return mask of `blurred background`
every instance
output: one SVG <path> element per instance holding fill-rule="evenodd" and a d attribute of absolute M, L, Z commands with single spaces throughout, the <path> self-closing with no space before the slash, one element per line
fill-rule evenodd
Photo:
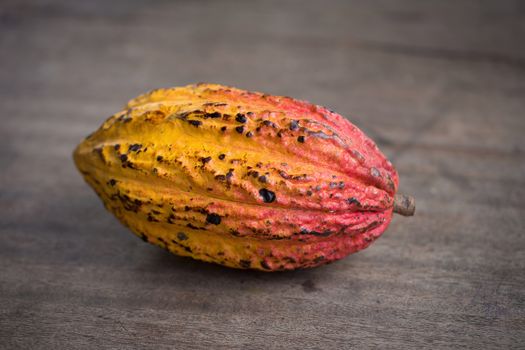
<path fill-rule="evenodd" d="M 366 1 L 48 1 L 4 0 L 0 2 L 0 338 L 0 348 L 171 348 L 175 346 L 205 348 L 340 348 L 355 347 L 420 348 L 429 347 L 518 348 L 525 343 L 525 14 L 525 1 L 436 0 Z M 339 112 L 371 136 L 396 167 L 400 175 L 400 191 L 416 197 L 418 210 L 412 219 L 395 218 L 387 233 L 368 249 L 335 264 L 308 271 L 272 274 L 232 270 L 179 258 L 139 241 L 111 216 L 74 168 L 70 154 L 77 144 L 131 98 L 150 89 L 204 81 L 308 100 Z"/>

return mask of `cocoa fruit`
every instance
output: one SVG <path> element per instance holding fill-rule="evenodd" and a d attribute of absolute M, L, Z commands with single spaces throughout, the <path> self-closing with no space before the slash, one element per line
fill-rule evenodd
<path fill-rule="evenodd" d="M 270 271 L 312 267 L 332 262 L 367 247 L 383 233 L 391 221 L 393 211 L 412 216 L 415 208 L 413 199 L 397 194 L 398 176 L 394 168 L 369 137 L 342 116 L 323 107 L 286 97 L 275 96 L 212 84 L 197 84 L 178 88 L 158 89 L 131 100 L 123 110 L 110 117 L 98 130 L 86 138 L 74 151 L 75 163 L 87 182 L 101 198 L 107 209 L 141 238 L 177 254 L 236 268 Z"/>

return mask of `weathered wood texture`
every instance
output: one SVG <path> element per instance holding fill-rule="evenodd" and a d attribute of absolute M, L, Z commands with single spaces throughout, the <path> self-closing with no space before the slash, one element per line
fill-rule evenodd
<path fill-rule="evenodd" d="M 489 348 L 525 348 L 525 6 L 522 1 L 364 1 L 86 1 L 3 1 L 0 8 L 0 348 L 40 349 L 189 348 L 318 348 Z M 418 208 L 414 218 L 396 218 L 387 233 L 368 249 L 332 265 L 312 270 L 271 274 L 237 271 L 175 257 L 134 237 L 109 214 L 72 165 L 71 152 L 76 144 L 131 97 L 151 88 L 186 84 L 199 81 L 217 82 L 310 100 L 337 110 L 370 134 L 396 165 L 401 177 L 401 191 L 416 196 Z"/>

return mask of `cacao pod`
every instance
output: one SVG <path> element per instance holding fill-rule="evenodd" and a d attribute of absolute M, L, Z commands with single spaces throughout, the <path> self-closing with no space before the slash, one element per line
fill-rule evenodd
<path fill-rule="evenodd" d="M 176 254 L 236 268 L 249 268 L 270 271 L 312 267 L 328 263 L 365 248 L 382 234 L 389 224 L 394 211 L 410 216 L 414 210 L 413 199 L 397 196 L 398 176 L 393 166 L 366 135 L 342 116 L 323 107 L 286 97 L 274 96 L 213 84 L 197 84 L 178 88 L 158 89 L 131 100 L 123 110 L 110 117 L 97 131 L 86 138 L 74 151 L 75 163 L 87 182 L 102 199 L 107 209 L 142 239 L 167 249 Z"/>

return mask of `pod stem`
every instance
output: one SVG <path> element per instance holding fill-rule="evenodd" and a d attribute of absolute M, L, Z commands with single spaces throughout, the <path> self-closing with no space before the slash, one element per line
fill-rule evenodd
<path fill-rule="evenodd" d="M 394 205 L 393 212 L 404 216 L 413 216 L 415 212 L 415 200 L 413 197 L 401 194 L 396 194 L 394 197 Z"/>

